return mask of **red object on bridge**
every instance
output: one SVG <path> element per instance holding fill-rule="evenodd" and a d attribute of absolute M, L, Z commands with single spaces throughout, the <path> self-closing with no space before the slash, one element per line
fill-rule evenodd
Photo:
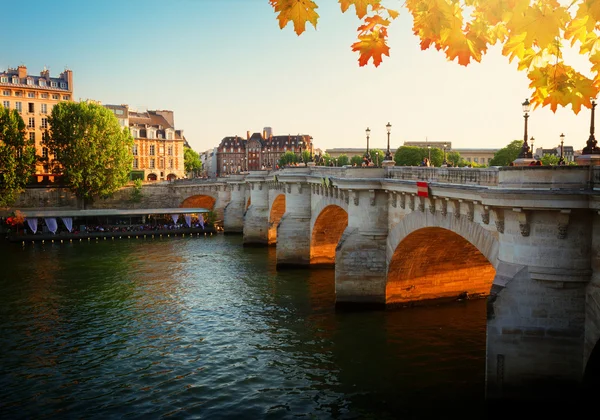
<path fill-rule="evenodd" d="M 428 183 L 426 182 L 417 182 L 417 195 L 420 197 L 428 197 L 429 195 L 429 190 Z"/>

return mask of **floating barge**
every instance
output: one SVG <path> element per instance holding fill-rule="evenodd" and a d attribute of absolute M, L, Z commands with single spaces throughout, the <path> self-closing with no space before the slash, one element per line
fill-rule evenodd
<path fill-rule="evenodd" d="M 56 225 L 58 220 L 62 220 L 63 229 L 54 233 L 48 231 L 48 227 L 44 226 L 34 234 L 30 233 L 25 234 L 22 228 L 7 235 L 8 240 L 13 243 L 34 242 L 72 242 L 85 240 L 114 238 L 155 238 L 177 236 L 198 236 L 213 235 L 221 229 L 212 225 L 196 226 L 198 223 L 187 225 L 192 216 L 196 216 L 211 211 L 205 208 L 158 208 L 156 209 L 103 209 L 81 210 L 20 210 L 21 214 L 26 218 L 25 226 L 28 227 L 27 219 L 32 219 L 48 221 L 52 220 Z M 177 225 L 173 219 L 179 216 L 184 216 L 185 222 Z M 168 217 L 172 220 L 174 224 L 157 223 L 161 221 L 168 221 Z M 97 226 L 92 231 L 89 226 Z M 191 216 L 187 220 L 186 215 Z"/>

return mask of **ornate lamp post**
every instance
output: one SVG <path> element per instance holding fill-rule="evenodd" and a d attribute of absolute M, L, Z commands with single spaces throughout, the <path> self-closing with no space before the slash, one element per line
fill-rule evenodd
<path fill-rule="evenodd" d="M 565 165 L 564 154 L 564 140 L 565 136 L 564 133 L 561 133 L 560 138 L 560 157 L 558 163 L 558 165 Z"/>
<path fill-rule="evenodd" d="M 531 156 L 533 159 L 535 155 L 534 146 L 534 140 L 535 140 L 533 136 L 531 138 L 530 136 L 531 152 Z"/>
<path fill-rule="evenodd" d="M 524 142 L 521 150 L 517 158 L 532 158 L 532 154 L 529 147 L 528 142 L 528 134 L 527 130 L 528 126 L 528 121 L 530 109 L 530 103 L 527 98 L 522 104 L 522 108 L 524 113 Z"/>
<path fill-rule="evenodd" d="M 371 130 L 367 127 L 365 131 L 366 134 L 367 144 L 366 152 L 364 156 L 366 159 L 367 163 L 370 162 L 371 156 L 370 158 L 369 147 L 369 141 Z"/>
<path fill-rule="evenodd" d="M 443 165 L 446 165 L 447 167 L 446 152 L 447 145 L 445 142 L 443 145 Z"/>
<path fill-rule="evenodd" d="M 386 126 L 387 134 L 387 149 L 386 153 L 385 158 L 386 161 L 390 161 L 394 159 L 393 158 L 390 151 L 390 142 L 391 124 L 388 122 Z"/>
<path fill-rule="evenodd" d="M 428 150 L 428 157 L 429 163 L 431 166 L 431 146 L 429 145 L 427 146 Z"/>
<path fill-rule="evenodd" d="M 595 116 L 595 110 L 596 104 L 595 100 L 592 100 L 591 118 L 590 127 L 590 135 L 586 143 L 586 147 L 582 150 L 582 154 L 586 155 L 591 154 L 600 154 L 600 149 L 597 145 L 597 142 L 594 135 L 595 128 L 594 124 Z"/>

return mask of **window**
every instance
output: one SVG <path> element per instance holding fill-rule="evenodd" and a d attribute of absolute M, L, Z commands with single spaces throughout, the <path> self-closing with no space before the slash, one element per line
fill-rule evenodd
<path fill-rule="evenodd" d="M 43 114 L 47 114 L 47 104 L 41 104 L 41 113 Z"/>
<path fill-rule="evenodd" d="M 46 81 L 42 79 L 39 79 L 39 86 L 45 87 L 46 85 Z"/>
<path fill-rule="evenodd" d="M 43 149 L 42 147 L 42 156 L 43 158 L 47 158 L 48 156 L 48 150 L 45 146 Z"/>
<path fill-rule="evenodd" d="M 172 169 L 173 167 L 173 159 L 170 159 L 169 162 L 169 168 Z"/>
<path fill-rule="evenodd" d="M 10 109 L 10 102 L 8 101 L 3 101 L 3 107 L 7 109 Z"/>
<path fill-rule="evenodd" d="M 28 78 L 26 83 L 28 84 L 26 85 L 31 85 L 33 84 L 33 80 L 30 78 Z"/>
<path fill-rule="evenodd" d="M 22 112 L 22 102 L 15 102 L 15 108 L 18 112 Z"/>
<path fill-rule="evenodd" d="M 27 97 L 30 98 L 35 98 L 35 92 L 28 92 Z"/>
<path fill-rule="evenodd" d="M 28 112 L 32 113 L 36 112 L 35 111 L 34 103 L 28 103 Z"/>
<path fill-rule="evenodd" d="M 60 87 L 64 89 L 66 88 L 66 84 L 65 82 L 61 82 L 60 85 Z"/>
<path fill-rule="evenodd" d="M 158 139 L 163 139 L 163 134 L 162 133 L 158 133 Z"/>
<path fill-rule="evenodd" d="M 33 117 L 29 117 L 28 122 L 28 128 L 35 128 L 35 118 Z"/>
<path fill-rule="evenodd" d="M 156 138 L 154 136 L 154 131 L 148 131 L 148 136 L 147 138 L 152 139 Z"/>
<path fill-rule="evenodd" d="M 43 93 L 39 96 L 43 99 L 47 99 L 48 97 L 48 93 Z"/>
<path fill-rule="evenodd" d="M 0 77 L 0 83 L 8 83 L 8 77 L 4 76 Z"/>
<path fill-rule="evenodd" d="M 173 133 L 171 132 L 167 132 L 167 139 L 172 140 L 173 138 Z"/>
<path fill-rule="evenodd" d="M 10 90 L 3 90 L 2 93 L 3 96 L 10 96 L 11 92 L 10 94 Z"/>
<path fill-rule="evenodd" d="M 159 146 L 159 155 L 164 155 L 164 146 Z"/>
<path fill-rule="evenodd" d="M 124 111 L 121 109 L 117 109 L 113 111 L 116 113 L 114 114 L 119 115 L 123 115 Z"/>
<path fill-rule="evenodd" d="M 478 163 L 479 159 L 476 157 L 472 159 L 474 160 L 473 161 L 476 163 Z"/>
<path fill-rule="evenodd" d="M 164 168 L 164 159 L 161 158 L 159 161 L 159 168 L 162 168 L 160 169 Z"/>
<path fill-rule="evenodd" d="M 168 146 L 167 149 L 167 154 L 170 156 L 174 155 L 173 154 L 173 146 Z"/>
<path fill-rule="evenodd" d="M 138 145 L 133 145 L 132 150 L 132 154 L 135 156 L 139 155 L 138 154 Z"/>
<path fill-rule="evenodd" d="M 30 132 L 29 135 L 29 140 L 35 142 L 35 134 L 37 133 L 33 132 Z"/>
<path fill-rule="evenodd" d="M 471 158 L 469 157 L 466 158 L 468 162 L 471 162 Z"/>
<path fill-rule="evenodd" d="M 24 96 L 23 95 L 23 92 L 19 91 L 15 91 L 15 96 L 20 97 Z"/>
<path fill-rule="evenodd" d="M 131 130 L 132 137 L 137 138 L 138 136 L 138 131 L 134 129 Z"/>
<path fill-rule="evenodd" d="M 56 86 L 57 88 L 57 83 L 55 81 L 51 81 L 51 87 L 55 88 Z"/>
<path fill-rule="evenodd" d="M 156 168 L 155 167 L 155 159 L 151 158 L 150 161 L 149 167 L 152 169 Z"/>
<path fill-rule="evenodd" d="M 52 99 L 57 100 L 59 99 L 59 95 L 57 94 L 52 94 Z"/>
<path fill-rule="evenodd" d="M 137 169 L 139 164 L 138 159 L 139 158 L 134 158 L 133 161 L 133 168 L 136 169 Z"/>
<path fill-rule="evenodd" d="M 154 156 L 155 154 L 155 145 L 150 145 L 149 148 L 149 155 Z"/>
<path fill-rule="evenodd" d="M 46 118 L 42 118 L 41 121 L 41 128 L 45 129 L 48 128 L 48 119 Z"/>
<path fill-rule="evenodd" d="M 18 77 L 13 77 L 12 79 L 12 83 L 14 84 L 18 84 L 19 82 L 19 81 Z"/>
<path fill-rule="evenodd" d="M 62 99 L 65 100 L 69 100 L 70 98 L 70 96 L 68 95 L 63 95 Z"/>

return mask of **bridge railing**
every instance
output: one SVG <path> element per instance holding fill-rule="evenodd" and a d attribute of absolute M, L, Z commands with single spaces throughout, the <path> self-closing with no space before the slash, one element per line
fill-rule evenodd
<path fill-rule="evenodd" d="M 386 170 L 386 178 L 391 179 L 408 180 L 434 182 L 456 184 L 490 186 L 497 186 L 499 183 L 499 172 L 498 168 L 454 168 L 418 167 L 391 167 Z"/>

